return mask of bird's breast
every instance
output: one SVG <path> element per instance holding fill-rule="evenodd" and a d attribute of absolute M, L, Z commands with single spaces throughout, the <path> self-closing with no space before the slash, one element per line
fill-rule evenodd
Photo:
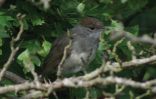
<path fill-rule="evenodd" d="M 83 52 L 79 53 L 74 50 L 71 52 L 71 54 L 65 61 L 62 67 L 62 72 L 68 72 L 75 73 L 85 68 L 85 66 L 87 66 L 91 59 L 90 58 L 92 57 L 93 53 L 91 52 Z"/>
<path fill-rule="evenodd" d="M 97 44 L 93 44 L 94 42 L 92 41 L 95 41 L 91 39 L 91 41 L 87 41 L 90 39 L 86 38 L 82 37 L 83 38 L 77 38 L 72 42 L 71 51 L 70 55 L 66 58 L 63 65 L 62 66 L 62 72 L 64 73 L 66 72 L 75 73 L 79 71 L 80 71 L 86 67 L 87 67 L 90 62 L 94 58 L 96 49 L 97 48 Z"/>

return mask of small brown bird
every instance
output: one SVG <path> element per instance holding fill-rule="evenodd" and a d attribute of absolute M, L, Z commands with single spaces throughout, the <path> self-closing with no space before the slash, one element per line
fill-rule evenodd
<path fill-rule="evenodd" d="M 67 45 L 70 45 L 66 52 L 66 57 L 63 62 L 63 63 L 60 67 L 61 74 L 75 73 L 80 71 L 86 68 L 86 67 L 93 59 L 95 55 L 96 50 L 98 46 L 99 37 L 101 32 L 102 32 L 104 27 L 102 23 L 102 22 L 95 18 L 89 17 L 85 17 L 87 18 L 82 19 L 79 24 L 75 26 L 70 30 L 69 31 L 70 36 L 66 35 L 63 36 L 55 40 L 53 48 L 51 49 L 47 58 L 44 64 L 43 65 L 43 70 L 42 75 L 47 75 L 52 73 L 56 73 L 58 69 L 58 65 L 59 65 L 64 55 L 65 47 L 67 47 Z M 70 44 L 71 42 L 71 46 Z"/>

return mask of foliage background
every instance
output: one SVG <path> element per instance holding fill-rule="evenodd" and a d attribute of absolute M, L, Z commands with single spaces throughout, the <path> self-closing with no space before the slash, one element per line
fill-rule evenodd
<path fill-rule="evenodd" d="M 86 16 L 92 16 L 97 18 L 101 20 L 105 25 L 115 29 L 119 30 L 123 28 L 137 36 L 146 34 L 154 38 L 154 34 L 156 25 L 155 19 L 156 20 L 156 0 L 53 0 L 47 4 L 43 3 L 39 4 L 40 0 L 36 0 L 32 3 L 31 0 L 6 0 L 4 4 L 0 7 L 0 64 L 4 64 L 7 60 L 10 52 L 10 41 L 12 37 L 16 36 L 19 29 L 19 24 L 16 15 L 19 13 L 27 15 L 24 19 L 24 32 L 21 38 L 22 43 L 21 44 L 20 49 L 16 56 L 15 60 L 11 66 L 10 66 L 9 70 L 19 75 L 24 78 L 29 79 L 33 79 L 30 73 L 30 68 L 34 68 L 37 72 L 38 71 L 45 58 L 48 53 L 50 48 L 53 47 L 53 41 L 67 30 L 74 26 L 82 18 Z M 137 81 L 144 81 L 155 78 L 156 70 L 154 66 L 147 67 L 131 68 L 115 74 L 122 77 L 129 78 L 133 79 Z M 91 70 L 98 67 L 102 62 L 100 54 L 108 50 L 113 48 L 115 42 L 111 41 L 108 36 L 109 32 L 110 31 L 106 31 L 104 35 L 105 42 L 100 43 L 100 46 L 95 59 L 91 64 Z M 136 56 L 139 58 L 149 56 L 156 53 L 155 48 L 150 46 L 146 44 L 134 44 L 136 51 Z M 131 51 L 126 47 L 127 40 L 124 40 L 117 48 L 116 54 L 119 55 L 120 60 L 123 61 L 131 60 Z M 108 86 L 97 88 L 97 87 L 89 89 L 91 94 L 91 99 L 103 97 L 102 94 L 102 90 L 105 90 L 106 92 L 113 93 L 115 92 L 115 85 L 110 85 L 112 86 Z M 135 89 L 127 87 L 119 96 L 123 99 L 132 99 L 146 92 L 139 89 Z M 66 97 L 72 99 L 74 98 L 79 99 L 85 97 L 85 89 L 81 88 L 77 89 L 70 89 L 71 91 L 70 95 Z M 1 86 L 3 86 L 8 84 L 12 84 L 12 82 L 8 80 L 4 80 L 0 82 Z M 109 60 L 116 61 L 115 57 L 109 52 Z M 13 93 L 8 95 L 0 95 L 0 97 L 3 97 L 4 99 L 9 96 L 17 96 Z M 31 62 L 34 65 L 31 67 L 27 67 L 27 62 Z M 148 94 L 145 98 L 154 96 L 152 94 Z"/>

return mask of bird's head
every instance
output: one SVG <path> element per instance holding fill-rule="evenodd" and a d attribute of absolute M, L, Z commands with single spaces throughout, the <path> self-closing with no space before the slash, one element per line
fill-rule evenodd
<path fill-rule="evenodd" d="M 85 17 L 87 18 L 83 18 L 80 22 L 80 26 L 81 25 L 88 28 L 92 30 L 101 29 L 103 29 L 104 28 L 103 23 L 99 20 L 95 18 L 91 17 Z"/>

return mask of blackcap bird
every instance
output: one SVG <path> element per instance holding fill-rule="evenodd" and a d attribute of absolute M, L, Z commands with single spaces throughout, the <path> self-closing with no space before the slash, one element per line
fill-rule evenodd
<path fill-rule="evenodd" d="M 42 74 L 45 75 L 47 75 L 58 71 L 58 66 L 60 66 L 59 70 L 60 69 L 61 74 L 74 73 L 76 73 L 80 71 L 85 69 L 88 65 L 94 58 L 98 45 L 100 34 L 103 30 L 104 26 L 103 26 L 102 22 L 95 18 L 89 17 L 85 17 L 87 18 L 83 18 L 78 24 L 68 31 L 68 35 L 65 35 L 55 40 L 53 44 L 54 44 L 53 48 L 50 51 L 48 56 L 43 65 L 43 70 Z M 63 60 L 62 59 L 65 54 L 65 56 Z M 60 62 L 62 62 L 61 65 L 60 64 Z"/>

